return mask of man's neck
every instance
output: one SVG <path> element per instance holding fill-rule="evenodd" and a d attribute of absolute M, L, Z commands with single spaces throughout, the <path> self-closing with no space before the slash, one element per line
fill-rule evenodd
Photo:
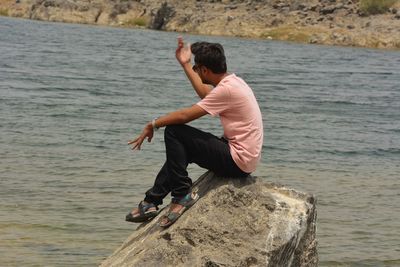
<path fill-rule="evenodd" d="M 212 82 L 211 80 L 212 84 L 214 87 L 218 85 L 223 79 L 229 75 L 230 75 L 230 74 L 226 72 L 227 73 L 219 74 L 213 74 L 215 75 L 212 80 Z"/>

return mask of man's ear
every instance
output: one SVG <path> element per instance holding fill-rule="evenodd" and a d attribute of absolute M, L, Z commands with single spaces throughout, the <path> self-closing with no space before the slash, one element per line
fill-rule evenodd
<path fill-rule="evenodd" d="M 203 73 L 204 74 L 209 74 L 210 70 L 206 67 L 205 66 L 201 66 L 201 69 L 200 69 Z"/>

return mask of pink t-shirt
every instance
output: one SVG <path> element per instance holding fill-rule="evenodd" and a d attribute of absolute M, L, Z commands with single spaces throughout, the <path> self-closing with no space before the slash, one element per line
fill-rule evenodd
<path fill-rule="evenodd" d="M 224 137 L 228 140 L 232 157 L 239 168 L 243 171 L 249 173 L 254 171 L 260 159 L 263 140 L 263 128 L 261 112 L 255 97 L 250 87 L 240 78 L 233 73 L 223 79 L 209 94 L 196 104 L 213 116 L 219 116 L 224 130 Z"/>

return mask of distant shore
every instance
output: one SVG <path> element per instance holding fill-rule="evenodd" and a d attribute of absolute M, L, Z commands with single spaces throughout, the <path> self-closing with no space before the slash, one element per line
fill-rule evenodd
<path fill-rule="evenodd" d="M 263 1 L 241 0 L 194 0 L 190 1 L 170 0 L 163 1 L 153 0 L 144 1 L 136 0 L 94 0 L 90 1 L 76 0 L 72 1 L 56 0 L 0 0 L 0 15 L 47 21 L 91 24 L 143 28 L 198 34 L 231 36 L 291 41 L 305 43 L 391 49 L 400 49 L 400 1 L 396 3 L 382 14 L 374 15 L 365 14 L 361 8 L 358 0 L 311 0 L 300 2 L 292 0 Z"/>

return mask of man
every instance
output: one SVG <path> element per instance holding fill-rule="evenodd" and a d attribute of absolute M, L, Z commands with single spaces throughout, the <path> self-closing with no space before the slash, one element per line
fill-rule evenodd
<path fill-rule="evenodd" d="M 143 142 L 146 138 L 150 143 L 154 133 L 158 128 L 166 126 L 164 135 L 166 150 L 166 161 L 156 178 L 153 187 L 146 192 L 145 198 L 136 209 L 127 215 L 127 221 L 136 222 L 144 222 L 158 215 L 158 205 L 162 204 L 164 197 L 171 192 L 172 200 L 168 214 L 161 219 L 160 225 L 166 227 L 175 222 L 184 211 L 196 202 L 198 195 L 191 192 L 192 181 L 189 177 L 186 169 L 189 163 L 195 163 L 204 168 L 211 170 L 217 175 L 225 177 L 245 177 L 255 170 L 260 159 L 263 140 L 263 129 L 261 113 L 255 97 L 249 86 L 241 79 L 234 74 L 227 73 L 227 67 L 223 47 L 216 43 L 201 42 L 195 43 L 190 47 L 184 45 L 183 39 L 179 36 L 176 57 L 198 95 L 202 100 L 191 107 L 178 110 L 153 120 L 145 126 L 140 136 L 129 142 L 133 149 L 140 149 Z M 184 124 L 197 119 L 207 114 L 219 116 L 224 132 L 224 136 L 220 138 Z M 191 63 L 191 53 L 194 53 L 194 67 Z M 215 87 L 211 90 L 210 85 Z"/>

